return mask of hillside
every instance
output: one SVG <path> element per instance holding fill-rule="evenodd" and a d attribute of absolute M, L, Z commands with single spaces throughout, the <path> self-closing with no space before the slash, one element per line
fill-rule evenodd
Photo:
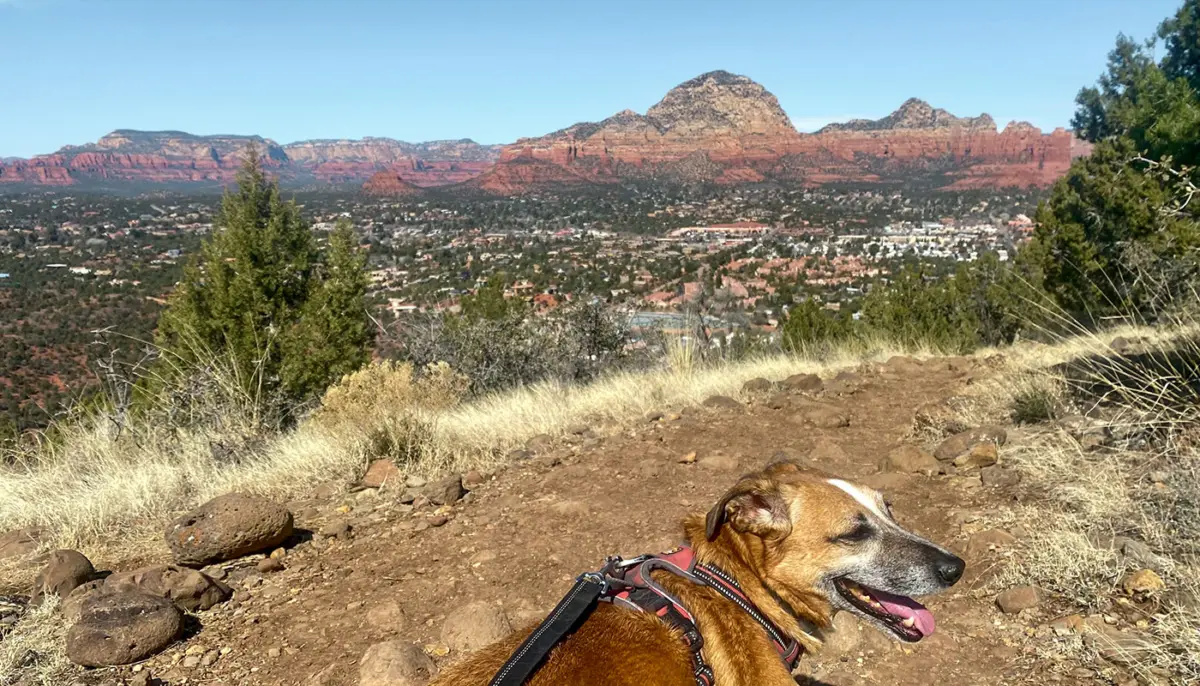
<path fill-rule="evenodd" d="M 809 186 L 834 183 L 920 183 L 931 187 L 980 188 L 1047 186 L 1064 173 L 1074 157 L 1087 153 L 1087 147 L 1062 128 L 1048 133 L 1020 121 L 999 129 L 990 116 L 958 117 L 914 97 L 880 120 L 856 120 L 830 125 L 813 134 L 798 133 L 772 92 L 748 77 L 714 70 L 677 85 L 643 114 L 626 109 L 600 122 L 581 122 L 540 137 L 521 139 L 509 145 L 480 145 L 469 139 L 415 143 L 372 137 L 355 140 L 310 140 L 281 145 L 261 136 L 201 136 L 175 131 L 116 131 L 91 144 L 67 146 L 54 153 L 29 159 L 0 161 L 0 190 L 52 186 L 110 189 L 219 186 L 230 182 L 247 144 L 256 144 L 285 185 L 364 186 L 369 193 L 411 195 L 412 189 L 445 186 L 500 195 L 516 195 L 534 190 L 636 181 L 736 184 L 767 182 Z M 559 171 L 528 164 L 529 160 L 558 166 Z"/>

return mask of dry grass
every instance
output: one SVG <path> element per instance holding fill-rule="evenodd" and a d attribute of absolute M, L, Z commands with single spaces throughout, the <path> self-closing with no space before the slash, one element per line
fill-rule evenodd
<path fill-rule="evenodd" d="M 1109 436 L 1106 446 L 1088 451 L 1077 439 L 1078 434 L 1053 421 L 1026 427 L 1004 456 L 1044 498 L 1005 514 L 1028 531 L 1020 554 L 996 581 L 1002 586 L 1035 583 L 1069 605 L 1100 613 L 1127 613 L 1119 582 L 1128 572 L 1151 566 L 1165 579 L 1168 593 L 1135 628 L 1145 640 L 1134 650 L 1124 650 L 1097 634 L 1095 640 L 1064 642 L 1058 647 L 1091 659 L 1105 651 L 1150 684 L 1169 679 L 1176 683 L 1195 683 L 1200 677 L 1200 488 L 1200 356 L 1200 321 L 1185 319 L 1152 329 L 1132 327 L 1102 335 L 1084 334 L 1049 345 L 1023 345 L 1004 352 L 1001 372 L 979 386 L 960 419 L 968 423 L 1005 422 L 1031 398 L 1052 399 L 1062 411 L 1088 414 L 1097 424 L 1089 430 Z M 1144 542 L 1152 552 L 1147 558 L 1123 553 L 1111 544 L 1118 536 Z M 1132 352 L 1115 356 L 1109 341 L 1119 336 L 1132 342 Z"/>
<path fill-rule="evenodd" d="M 58 600 L 56 596 L 52 596 L 39 606 L 28 610 L 0 643 L 0 686 L 60 686 L 71 682 L 70 677 L 79 671 L 65 656 L 65 637 L 67 628 L 58 613 Z"/>
<path fill-rule="evenodd" d="M 399 368 L 358 381 L 336 411 L 318 413 L 291 432 L 262 436 L 247 432 L 237 417 L 191 429 L 146 427 L 117 434 L 107 417 L 83 417 L 59 428 L 59 438 L 25 453 L 0 470 L 0 532 L 27 526 L 43 526 L 53 533 L 49 545 L 75 548 L 103 559 L 157 550 L 162 530 L 174 516 L 214 496 L 237 490 L 283 499 L 305 495 L 315 484 L 332 481 L 349 484 L 360 475 L 369 460 L 382 454 L 397 458 L 409 473 L 426 474 L 497 465 L 507 452 L 539 434 L 561 435 L 568 427 L 583 422 L 621 427 L 639 421 L 646 411 L 695 404 L 716 393 L 737 396 L 744 381 L 757 377 L 779 379 L 800 372 L 830 372 L 859 364 L 866 358 L 884 358 L 892 352 L 881 346 L 867 356 L 856 350 L 819 361 L 784 355 L 732 363 L 701 365 L 692 358 L 678 357 L 673 364 L 651 372 L 620 374 L 583 387 L 549 383 L 490 396 L 464 404 L 412 400 L 432 394 L 430 388 L 413 389 L 411 371 Z M 388 434 L 381 448 L 379 433 Z"/>

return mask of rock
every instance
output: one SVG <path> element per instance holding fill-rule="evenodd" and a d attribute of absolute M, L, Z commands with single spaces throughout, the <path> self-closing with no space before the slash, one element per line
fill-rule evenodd
<path fill-rule="evenodd" d="M 467 490 L 471 490 L 484 484 L 487 479 L 482 473 L 476 470 L 470 470 L 463 474 L 461 483 Z"/>
<path fill-rule="evenodd" d="M 875 474 L 869 475 L 860 479 L 862 484 L 874 489 L 885 492 L 900 492 L 907 488 L 911 487 L 912 482 L 915 477 L 908 473 L 892 472 L 881 472 Z"/>
<path fill-rule="evenodd" d="M 462 498 L 465 493 L 460 476 L 454 475 L 429 484 L 425 488 L 423 492 L 435 505 L 452 505 Z"/>
<path fill-rule="evenodd" d="M 1015 544 L 1017 540 L 1015 536 L 1002 529 L 995 528 L 979 532 L 971 536 L 967 544 L 966 553 L 969 560 L 976 561 L 985 557 L 994 550 L 1008 548 Z"/>
<path fill-rule="evenodd" d="M 522 449 L 514 449 L 505 454 L 505 460 L 512 462 L 518 462 L 528 460 L 532 458 L 534 454 L 528 450 Z"/>
<path fill-rule="evenodd" d="M 1048 623 L 1048 628 L 1059 636 L 1066 636 L 1079 633 L 1083 631 L 1085 624 L 1082 616 L 1078 614 L 1072 614 L 1066 616 L 1057 618 Z"/>
<path fill-rule="evenodd" d="M 1008 487 L 1017 485 L 1021 480 L 1021 476 L 1019 472 L 996 465 L 992 465 L 981 470 L 979 475 L 984 485 L 996 487 Z"/>
<path fill-rule="evenodd" d="M 128 593 L 139 592 L 165 598 L 172 601 L 182 610 L 192 612 L 206 610 L 229 599 L 232 595 L 232 588 L 198 571 L 176 565 L 159 565 L 111 575 L 104 582 L 104 593 Z"/>
<path fill-rule="evenodd" d="M 1118 536 L 1113 539 L 1111 547 L 1117 550 L 1126 558 L 1138 564 L 1161 572 L 1169 565 L 1168 561 L 1162 557 L 1155 554 L 1145 542 L 1122 536 Z"/>
<path fill-rule="evenodd" d="M 402 482 L 403 477 L 398 467 L 390 459 L 379 459 L 370 463 L 361 483 L 368 488 L 380 488 L 386 485 L 394 485 Z"/>
<path fill-rule="evenodd" d="M 541 454 L 553 448 L 555 442 L 553 438 L 546 434 L 539 434 L 529 439 L 526 444 L 526 450 L 535 454 Z M 413 486 L 410 482 L 409 486 Z"/>
<path fill-rule="evenodd" d="M 824 634 L 825 639 L 822 646 L 821 654 L 836 657 L 853 653 L 857 650 L 862 641 L 859 622 L 850 612 L 840 611 L 834 615 L 832 622 L 832 631 Z"/>
<path fill-rule="evenodd" d="M 817 374 L 796 374 L 786 378 L 781 384 L 785 388 L 790 390 L 811 393 L 819 392 L 823 387 L 823 381 Z"/>
<path fill-rule="evenodd" d="M 403 641 L 391 641 L 370 646 L 359 662 L 359 677 L 358 686 L 424 686 L 436 672 L 436 667 L 432 660 L 418 645 Z"/>
<path fill-rule="evenodd" d="M 318 532 L 319 535 L 328 538 L 348 538 L 353 528 L 347 521 L 340 519 L 336 519 L 330 521 L 321 527 Z"/>
<path fill-rule="evenodd" d="M 444 514 L 436 513 L 428 517 L 428 522 L 430 526 L 435 528 L 443 526 L 450 521 L 449 517 Z"/>
<path fill-rule="evenodd" d="M 276 558 L 267 557 L 259 561 L 255 567 L 258 572 L 265 574 L 279 572 L 284 570 L 285 566 L 281 560 Z"/>
<path fill-rule="evenodd" d="M 894 449 L 885 457 L 880 466 L 880 471 L 891 472 L 915 473 L 930 476 L 936 475 L 939 470 L 939 464 L 932 454 L 914 445 L 905 444 Z"/>
<path fill-rule="evenodd" d="M 681 464 L 694 464 L 697 460 L 697 451 L 691 451 L 687 453 L 678 457 L 676 461 Z"/>
<path fill-rule="evenodd" d="M 770 409 L 777 410 L 786 408 L 790 403 L 789 395 L 780 393 L 782 394 L 776 394 L 767 399 L 764 404 Z"/>
<path fill-rule="evenodd" d="M 570 435 L 581 436 L 587 435 L 592 433 L 590 426 L 586 424 L 581 423 L 568 426 L 565 432 Z"/>
<path fill-rule="evenodd" d="M 67 597 L 63 598 L 59 606 L 59 611 L 63 618 L 64 623 L 69 625 L 77 622 L 81 614 L 83 604 L 93 595 L 104 592 L 105 579 L 96 579 L 76 587 Z"/>
<path fill-rule="evenodd" d="M 385 600 L 371 606 L 366 613 L 366 620 L 369 625 L 377 629 L 389 632 L 400 632 L 405 630 L 408 624 L 407 616 L 397 602 L 393 600 Z"/>
<path fill-rule="evenodd" d="M 33 554 L 39 549 L 42 540 L 49 537 L 47 530 L 37 527 L 28 527 L 7 532 L 0 536 L 0 560 L 23 557 Z"/>
<path fill-rule="evenodd" d="M 918 373 L 924 369 L 924 364 L 920 361 L 909 356 L 892 356 L 885 364 L 885 366 L 895 372 L 903 374 Z"/>
<path fill-rule="evenodd" d="M 151 677 L 150 672 L 146 670 L 142 670 L 142 671 L 135 673 L 127 682 L 126 686 L 152 686 L 153 681 Z"/>
<path fill-rule="evenodd" d="M 660 421 L 664 419 L 665 414 L 660 411 L 648 411 L 644 416 L 645 421 L 651 423 L 655 423 Z"/>
<path fill-rule="evenodd" d="M 1166 586 L 1161 577 L 1151 569 L 1140 569 L 1129 574 L 1122 580 L 1121 586 L 1125 593 L 1131 596 L 1142 597 L 1154 594 L 1165 590 Z"/>
<path fill-rule="evenodd" d="M 1036 607 L 1040 602 L 1040 592 L 1034 586 L 1022 586 L 1009 589 L 999 594 L 996 599 L 997 604 L 1001 611 L 1007 614 L 1014 614 L 1026 609 Z"/>
<path fill-rule="evenodd" d="M 769 380 L 761 377 L 748 380 L 742 385 L 742 392 L 748 394 L 759 394 L 769 392 L 775 385 Z"/>
<path fill-rule="evenodd" d="M 732 456 L 724 455 L 707 455 L 696 462 L 697 466 L 708 471 L 719 473 L 736 471 L 738 468 L 738 460 Z"/>
<path fill-rule="evenodd" d="M 31 595 L 34 602 L 46 595 L 56 595 L 64 599 L 77 587 L 91 580 L 95 574 L 95 570 L 89 559 L 77 551 L 64 549 L 52 552 L 43 568 L 35 578 Z"/>
<path fill-rule="evenodd" d="M 1087 631 L 1084 636 L 1084 642 L 1094 648 L 1104 660 L 1118 665 L 1129 666 L 1145 664 L 1154 654 L 1162 650 L 1160 645 L 1146 637 L 1131 631 L 1124 632 L 1103 623 L 1087 621 L 1086 625 Z"/>
<path fill-rule="evenodd" d="M 508 635 L 512 630 L 509 620 L 501 608 L 495 605 L 484 602 L 473 602 L 449 614 L 444 623 L 441 632 L 441 640 L 454 651 L 468 653 L 484 647 Z"/>
<path fill-rule="evenodd" d="M 415 489 L 423 488 L 427 483 L 426 479 L 418 475 L 408 475 L 405 480 L 405 486 L 409 488 L 417 488 Z"/>
<path fill-rule="evenodd" d="M 815 466 L 820 467 L 825 464 L 846 460 L 848 456 L 844 450 L 836 443 L 826 438 L 821 438 L 810 451 L 808 457 L 809 461 Z"/>
<path fill-rule="evenodd" d="M 934 454 L 937 459 L 943 461 L 951 461 L 967 452 L 976 445 L 986 442 L 991 442 L 998 446 L 1003 446 L 1007 438 L 1007 433 L 1003 428 L 995 426 L 985 426 L 959 433 L 947 438 L 935 449 Z"/>
<path fill-rule="evenodd" d="M 87 667 L 97 667 L 123 665 L 139 661 L 159 652 L 176 640 L 183 628 L 183 615 L 175 604 L 162 597 L 139 592 L 126 592 L 113 594 L 104 593 L 93 596 L 81 607 L 79 620 L 68 630 L 66 638 L 66 654 L 72 662 Z"/>
<path fill-rule="evenodd" d="M 802 420 L 817 428 L 826 429 L 830 429 L 846 427 L 850 425 L 850 419 L 845 415 L 833 408 L 823 407 L 808 410 L 801 413 Z"/>
<path fill-rule="evenodd" d="M 703 401 L 702 405 L 707 408 L 714 409 L 739 410 L 743 407 L 741 403 L 733 398 L 721 395 L 716 395 L 708 398 Z"/>
<path fill-rule="evenodd" d="M 994 465 L 998 460 L 998 451 L 996 445 L 990 442 L 985 442 L 974 445 L 965 453 L 955 458 L 953 463 L 957 469 L 970 469 L 988 467 Z"/>
<path fill-rule="evenodd" d="M 283 543 L 293 533 L 293 516 L 287 509 L 265 498 L 237 493 L 216 497 L 193 512 L 178 519 L 168 529 L 165 537 L 177 563 L 187 566 L 201 566 L 214 562 L 229 560 L 276 547 Z"/>

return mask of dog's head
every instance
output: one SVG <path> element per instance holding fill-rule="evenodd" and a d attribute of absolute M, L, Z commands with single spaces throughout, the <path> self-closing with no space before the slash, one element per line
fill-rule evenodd
<path fill-rule="evenodd" d="M 788 463 L 779 463 L 742 478 L 707 515 L 704 531 L 709 541 L 726 539 L 733 551 L 762 578 L 765 585 L 784 600 L 801 599 L 810 606 L 815 598 L 826 617 L 835 609 L 847 610 L 903 641 L 916 642 L 934 632 L 934 616 L 912 597 L 937 593 L 957 583 L 966 563 L 949 551 L 897 525 L 889 505 L 877 491 Z"/>

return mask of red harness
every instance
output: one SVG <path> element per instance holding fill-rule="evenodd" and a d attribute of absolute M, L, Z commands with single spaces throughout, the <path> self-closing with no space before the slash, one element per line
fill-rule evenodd
<path fill-rule="evenodd" d="M 802 645 L 782 631 L 762 613 L 746 595 L 734 578 L 716 566 L 698 563 L 691 547 L 681 547 L 672 551 L 656 555 L 645 555 L 628 560 L 612 557 L 598 574 L 603 575 L 604 585 L 599 600 L 638 611 L 650 612 L 680 629 L 692 656 L 695 678 L 698 686 L 713 686 L 713 674 L 703 655 L 703 641 L 693 616 L 686 606 L 652 579 L 651 571 L 664 570 L 700 585 L 708 586 L 732 602 L 763 627 L 769 639 L 790 671 L 794 669 L 803 651 Z"/>

